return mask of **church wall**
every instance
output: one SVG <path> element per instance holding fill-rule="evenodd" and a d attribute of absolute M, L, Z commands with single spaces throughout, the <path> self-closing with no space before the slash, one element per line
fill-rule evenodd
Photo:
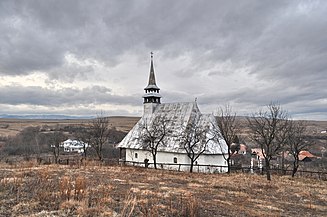
<path fill-rule="evenodd" d="M 144 114 L 142 115 L 153 114 L 155 107 L 159 104 L 155 103 L 144 103 L 144 112 L 143 110 Z"/>
<path fill-rule="evenodd" d="M 162 169 L 176 170 L 185 171 L 189 171 L 190 167 L 187 165 L 181 165 L 184 164 L 190 164 L 190 160 L 187 155 L 188 154 L 180 153 L 162 152 L 158 152 L 157 157 L 157 168 Z M 197 160 L 197 165 L 194 165 L 193 172 L 206 172 L 210 173 L 215 172 L 227 172 L 227 168 L 222 167 L 200 166 L 204 165 L 226 166 L 225 161 L 222 155 L 201 155 Z M 136 162 L 141 163 L 140 166 L 144 166 L 144 160 L 148 158 L 149 167 L 153 168 L 153 161 L 151 153 L 149 151 L 132 149 L 126 149 L 126 161 Z M 171 165 L 161 165 L 161 163 L 169 164 Z M 133 164 L 132 162 L 128 164 Z"/>

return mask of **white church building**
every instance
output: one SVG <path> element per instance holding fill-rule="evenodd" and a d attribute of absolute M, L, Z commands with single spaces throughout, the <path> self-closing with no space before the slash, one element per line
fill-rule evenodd
<path fill-rule="evenodd" d="M 121 155 L 121 161 L 131 165 L 146 166 L 153 167 L 153 156 L 150 149 L 144 143 L 144 138 L 148 128 L 155 128 L 154 124 L 160 124 L 157 119 L 165 120 L 165 131 L 167 131 L 157 149 L 156 160 L 157 168 L 185 171 L 189 171 L 191 161 L 185 148 L 185 137 L 188 132 L 187 130 L 189 126 L 195 126 L 200 129 L 207 129 L 200 132 L 205 132 L 204 139 L 196 145 L 200 147 L 193 147 L 195 152 L 202 150 L 201 153 L 194 163 L 193 172 L 227 172 L 227 163 L 223 155 L 227 153 L 227 146 L 225 141 L 219 135 L 219 130 L 214 116 L 210 114 L 201 114 L 196 101 L 192 102 L 161 103 L 161 95 L 159 94 L 160 88 L 157 86 L 155 77 L 152 52 L 151 54 L 151 61 L 148 85 L 144 88 L 145 92 L 143 96 L 144 102 L 144 111 L 142 117 L 125 137 L 118 145 Z"/>

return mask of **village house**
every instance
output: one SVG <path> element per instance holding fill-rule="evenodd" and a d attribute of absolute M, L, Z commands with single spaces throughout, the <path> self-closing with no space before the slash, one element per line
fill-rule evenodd
<path fill-rule="evenodd" d="M 317 156 L 314 155 L 308 151 L 303 150 L 301 151 L 300 151 L 298 156 L 300 161 L 305 162 L 310 162 L 318 158 L 317 157 Z"/>
<path fill-rule="evenodd" d="M 251 154 L 248 150 L 249 148 L 244 144 L 238 144 L 232 143 L 231 148 L 231 150 L 230 163 L 232 167 L 248 167 L 250 166 L 251 158 Z M 234 147 L 237 146 L 237 148 Z"/>
<path fill-rule="evenodd" d="M 195 126 L 200 129 L 206 129 L 205 139 L 199 143 L 199 147 L 205 147 L 205 150 L 195 162 L 194 171 L 205 172 L 223 172 L 227 171 L 227 163 L 222 154 L 227 152 L 227 147 L 226 143 L 221 137 L 217 138 L 212 132 L 220 132 L 214 116 L 201 113 L 197 105 L 197 101 L 191 102 L 161 103 L 160 88 L 156 85 L 152 53 L 151 56 L 150 73 L 147 87 L 144 88 L 145 92 L 143 96 L 144 112 L 141 118 L 126 136 L 118 145 L 121 152 L 121 160 L 127 163 L 137 165 L 143 166 L 147 164 L 153 168 L 153 161 L 152 156 L 149 150 L 145 145 L 143 139 L 147 129 L 159 124 L 156 120 L 164 120 L 167 132 L 158 148 L 158 152 L 156 156 L 156 161 L 159 168 L 180 170 L 187 171 L 191 162 L 182 143 L 183 137 L 187 133 L 186 129 L 190 126 Z M 193 151 L 198 152 L 197 147 Z"/>
<path fill-rule="evenodd" d="M 78 140 L 67 139 L 67 140 L 60 143 L 60 147 L 64 149 L 64 152 L 74 153 L 84 153 L 84 148 L 88 148 L 89 146 L 88 144 Z"/>

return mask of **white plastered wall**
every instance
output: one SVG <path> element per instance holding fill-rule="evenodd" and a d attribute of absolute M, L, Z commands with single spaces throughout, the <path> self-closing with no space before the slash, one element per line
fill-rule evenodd
<path fill-rule="evenodd" d="M 190 160 L 186 153 L 158 152 L 157 155 L 157 168 L 173 170 L 189 171 L 190 167 L 187 165 L 181 165 L 184 164 L 190 164 Z M 226 169 L 227 164 L 222 155 L 208 155 L 202 154 L 197 160 L 196 164 L 193 169 L 194 172 L 206 172 L 210 173 L 217 172 L 227 172 L 227 167 Z M 134 162 L 135 165 L 144 166 L 144 160 L 148 158 L 149 167 L 153 167 L 153 160 L 152 155 L 149 151 L 143 150 L 130 149 L 126 149 L 126 161 L 130 162 L 129 164 L 133 164 L 132 162 Z M 177 163 L 173 162 L 175 157 L 177 159 Z M 164 164 L 170 164 L 168 165 L 162 165 Z M 208 165 L 206 166 L 200 166 L 202 165 Z M 222 167 L 216 167 L 220 165 Z M 139 164 L 135 164 L 136 163 L 141 163 Z"/>

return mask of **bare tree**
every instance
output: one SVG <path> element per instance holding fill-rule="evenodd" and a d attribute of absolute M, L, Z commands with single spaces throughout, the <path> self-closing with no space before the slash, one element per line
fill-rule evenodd
<path fill-rule="evenodd" d="M 103 148 L 104 144 L 108 142 L 109 136 L 109 119 L 108 117 L 104 117 L 102 113 L 101 114 L 97 116 L 98 117 L 92 120 L 91 121 L 89 125 L 89 130 L 90 138 L 88 139 L 89 143 L 91 146 L 95 151 L 99 160 L 102 161 L 103 159 Z"/>
<path fill-rule="evenodd" d="M 238 138 L 236 134 L 237 129 L 236 128 L 237 123 L 236 122 L 236 113 L 232 113 L 232 108 L 228 105 L 227 104 L 224 108 L 220 107 L 218 108 L 217 119 L 216 117 L 218 127 L 219 127 L 218 131 L 214 133 L 217 134 L 221 136 L 225 141 L 227 145 L 227 153 L 223 153 L 223 158 L 227 161 L 228 169 L 228 173 L 230 173 L 230 167 L 231 167 L 230 163 L 231 153 L 232 155 L 231 147 L 234 142 L 234 141 L 238 140 Z"/>
<path fill-rule="evenodd" d="M 49 133 L 49 137 L 50 143 L 55 160 L 56 165 L 57 165 L 60 154 L 60 147 L 61 141 L 62 143 L 65 138 L 65 136 L 62 132 L 58 131 L 53 132 Z"/>
<path fill-rule="evenodd" d="M 267 106 L 268 111 L 260 111 L 247 118 L 248 123 L 251 131 L 250 138 L 260 146 L 265 161 L 267 180 L 271 180 L 270 167 L 270 162 L 273 157 L 276 156 L 285 143 L 288 123 L 288 117 L 287 112 L 283 110 L 279 104 L 272 103 Z"/>
<path fill-rule="evenodd" d="M 207 145 L 209 141 L 214 139 L 214 136 L 210 135 L 211 134 L 210 125 L 204 126 L 203 125 L 202 126 L 200 116 L 193 121 L 189 122 L 181 136 L 181 143 L 189 158 L 191 162 L 190 167 L 190 171 L 192 174 L 193 170 L 194 164 L 199 157 L 207 150 Z"/>
<path fill-rule="evenodd" d="M 75 135 L 76 139 L 83 145 L 83 155 L 84 161 L 87 157 L 87 154 L 90 147 L 91 141 L 91 134 L 89 128 L 86 126 L 80 126 L 76 132 Z"/>
<path fill-rule="evenodd" d="M 10 137 L 6 142 L 6 144 L 4 148 L 4 152 L 7 152 L 12 155 L 23 155 L 26 160 L 30 159 L 31 155 L 35 154 L 39 155 L 41 151 L 40 146 L 40 128 L 38 127 L 26 127 L 14 137 Z"/>
<path fill-rule="evenodd" d="M 165 116 L 157 116 L 159 117 L 155 117 L 152 121 L 148 123 L 146 119 L 143 125 L 143 132 L 141 138 L 141 140 L 143 144 L 143 148 L 144 148 L 150 152 L 152 156 L 154 164 L 154 168 L 157 169 L 157 156 L 158 150 L 160 146 L 164 146 L 164 140 L 167 135 L 168 131 L 167 126 L 168 121 Z"/>
<path fill-rule="evenodd" d="M 300 121 L 294 122 L 296 121 L 292 121 L 289 123 L 289 127 L 287 131 L 287 138 L 286 142 L 289 148 L 291 154 L 293 158 L 293 162 L 292 177 L 294 177 L 298 169 L 299 165 L 299 154 L 308 144 L 306 140 L 305 139 L 305 129 L 306 131 L 305 123 L 304 121 Z"/>

